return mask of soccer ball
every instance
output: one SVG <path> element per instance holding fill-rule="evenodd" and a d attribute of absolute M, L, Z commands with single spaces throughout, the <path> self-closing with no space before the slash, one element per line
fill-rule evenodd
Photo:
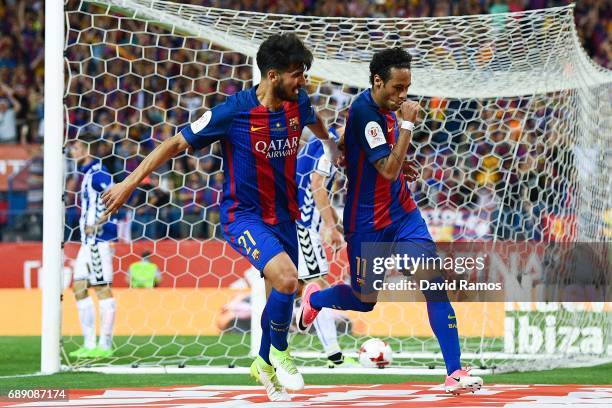
<path fill-rule="evenodd" d="M 375 368 L 373 367 L 383 368 L 391 363 L 393 359 L 393 351 L 388 343 L 378 338 L 373 338 L 364 342 L 359 351 L 359 361 L 362 366 L 368 368 Z"/>

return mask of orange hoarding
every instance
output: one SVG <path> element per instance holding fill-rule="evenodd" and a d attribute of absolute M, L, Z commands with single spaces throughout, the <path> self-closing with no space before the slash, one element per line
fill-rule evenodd
<path fill-rule="evenodd" d="M 158 288 L 154 289 L 114 289 L 117 305 L 115 335 L 123 336 L 128 335 L 142 336 L 159 335 L 217 335 L 221 332 L 217 324 L 223 308 L 234 298 L 248 293 L 248 289 L 210 288 L 192 289 L 180 288 L 176 289 Z M 379 303 L 372 313 L 347 313 L 353 323 L 353 333 L 357 335 L 386 336 L 432 336 L 424 303 Z M 40 335 L 41 295 L 40 290 L 15 289 L 0 289 L 0 308 L 11 311 L 0 316 L 0 336 L 14 335 Z M 454 305 L 461 336 L 502 337 L 504 329 L 504 305 L 499 303 L 458 303 Z M 81 335 L 76 306 L 73 295 L 69 290 L 63 296 L 62 335 Z"/>
<path fill-rule="evenodd" d="M 115 327 L 115 335 L 170 335 L 174 334 L 189 335 L 214 335 L 219 333 L 216 323 L 216 319 L 223 306 L 236 296 L 246 292 L 245 290 L 204 288 L 200 289 L 158 289 L 114 289 L 113 292 L 117 302 L 117 311 Z M 40 335 L 41 325 L 41 291 L 22 289 L 0 289 L 0 307 L 13 312 L 3 314 L 0 318 L 0 336 L 15 335 Z M 74 296 L 71 291 L 64 291 L 62 306 L 62 335 L 80 335 L 81 333 Z M 96 304 L 98 299 L 92 296 Z"/>
<path fill-rule="evenodd" d="M 432 337 L 433 333 L 428 320 L 427 307 L 425 302 L 397 302 L 393 303 L 378 303 L 373 311 L 368 313 L 348 312 L 354 324 L 353 330 L 355 334 L 373 336 L 405 336 Z M 475 337 L 504 337 L 504 303 L 492 303 L 464 302 L 453 304 L 457 319 L 460 336 Z"/>

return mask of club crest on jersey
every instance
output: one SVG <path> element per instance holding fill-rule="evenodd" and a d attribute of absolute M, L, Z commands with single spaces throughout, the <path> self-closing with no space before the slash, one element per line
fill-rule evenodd
<path fill-rule="evenodd" d="M 260 140 L 255 143 L 255 150 L 261 154 L 265 154 L 267 158 L 272 158 L 285 157 L 297 154 L 297 150 L 299 143 L 299 138 L 295 136 L 291 138 L 281 139 L 271 139 L 270 141 Z"/>
<path fill-rule="evenodd" d="M 289 127 L 292 129 L 290 130 L 297 131 L 298 129 L 299 121 L 297 117 L 293 117 L 289 119 Z"/>

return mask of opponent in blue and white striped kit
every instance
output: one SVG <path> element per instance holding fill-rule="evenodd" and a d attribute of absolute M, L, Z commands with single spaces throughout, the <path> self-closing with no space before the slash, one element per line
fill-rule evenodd
<path fill-rule="evenodd" d="M 312 179 L 314 172 L 326 178 L 325 189 L 329 193 L 333 185 L 337 171 L 336 166 L 330 162 L 324 151 L 321 141 L 310 132 L 306 131 L 304 133 L 308 133 L 306 142 L 299 152 L 297 162 L 298 203 L 300 211 L 300 219 L 298 223 L 298 241 L 299 247 L 298 278 L 302 280 L 312 279 L 328 274 L 328 265 L 325 253 L 322 245 L 321 230 L 323 223 L 320 212 L 316 205 L 312 187 Z M 330 128 L 330 137 L 338 142 L 338 136 L 334 128 Z"/>
<path fill-rule="evenodd" d="M 321 141 L 305 129 L 303 136 L 306 140 L 298 155 L 297 164 L 298 200 L 301 216 L 297 224 L 299 251 L 298 276 L 301 284 L 320 278 L 317 283 L 327 286 L 324 276 L 329 272 L 328 262 L 322 243 L 321 231 L 324 224 L 328 223 L 327 227 L 335 229 L 338 218 L 329 200 L 324 200 L 324 204 L 315 200 L 314 189 L 323 187 L 329 198 L 337 172 L 337 168 L 325 154 Z M 318 315 L 313 324 L 320 342 L 328 359 L 328 367 L 357 365 L 357 361 L 343 354 L 337 339 L 337 330 L 335 320 L 335 312 L 330 309 L 323 309 Z M 324 220 L 318 207 L 322 205 L 329 206 L 332 212 L 327 214 L 326 220 Z M 330 138 L 337 142 L 339 141 L 338 131 L 333 127 L 329 129 Z M 312 182 L 315 175 L 322 177 L 322 182 Z"/>
<path fill-rule="evenodd" d="M 112 263 L 113 253 L 111 242 L 117 240 L 117 228 L 116 219 L 113 218 L 96 229 L 95 234 L 89 230 L 98 224 L 105 209 L 101 199 L 102 193 L 112 185 L 112 178 L 102 163 L 97 160 L 93 160 L 78 169 L 83 175 L 81 186 L 81 214 L 79 223 L 81 239 L 81 244 L 74 267 L 74 280 L 89 280 L 89 284 L 93 286 L 112 283 L 113 277 L 113 270 Z"/>
<path fill-rule="evenodd" d="M 110 286 L 113 279 L 113 254 L 112 241 L 117 240 L 117 225 L 114 217 L 104 221 L 103 216 L 106 209 L 101 197 L 104 192 L 112 186 L 112 177 L 106 168 L 91 152 L 93 140 L 77 140 L 71 147 L 72 158 L 77 161 L 82 179 L 80 190 L 80 202 L 81 212 L 80 223 L 81 244 L 74 264 L 73 287 L 84 340 L 83 347 L 69 353 L 70 357 L 83 358 L 103 358 L 112 356 L 112 337 L 115 318 L 116 304 Z M 89 294 L 88 287 L 93 287 L 98 299 L 100 319 L 100 335 L 98 345 L 96 348 L 96 327 L 95 306 Z"/>

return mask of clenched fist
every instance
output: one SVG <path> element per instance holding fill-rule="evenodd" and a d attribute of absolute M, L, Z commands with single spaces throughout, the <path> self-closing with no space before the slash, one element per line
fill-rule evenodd
<path fill-rule="evenodd" d="M 416 123 L 417 118 L 420 107 L 419 103 L 415 101 L 408 100 L 403 102 L 400 108 L 400 112 L 402 120 L 413 122 L 411 123 Z"/>

